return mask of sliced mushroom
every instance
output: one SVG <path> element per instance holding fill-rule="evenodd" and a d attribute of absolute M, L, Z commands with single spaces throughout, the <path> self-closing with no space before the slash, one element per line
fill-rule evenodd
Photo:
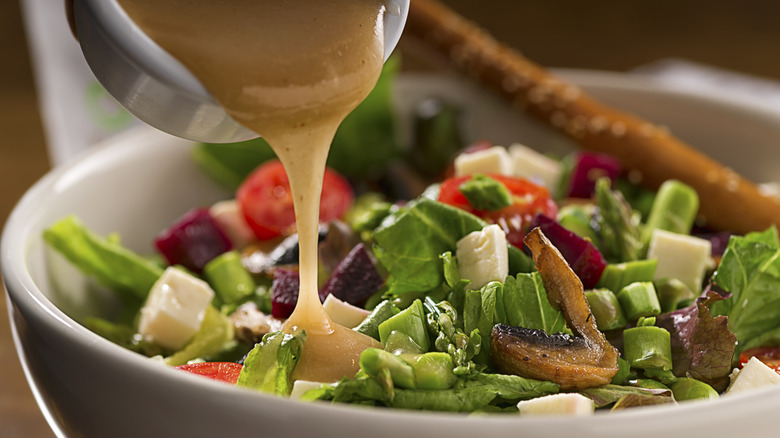
<path fill-rule="evenodd" d="M 231 314 L 229 318 L 234 327 L 236 338 L 252 345 L 260 341 L 265 334 L 272 332 L 281 330 L 284 321 L 280 319 L 275 318 L 260 311 L 255 303 L 250 301 L 241 305 Z"/>
<path fill-rule="evenodd" d="M 491 360 L 496 371 L 542 380 L 549 380 L 559 384 L 562 390 L 578 390 L 608 384 L 618 371 L 617 361 L 619 353 L 598 329 L 587 302 L 581 282 L 558 251 L 539 229 L 535 228 L 528 233 L 524 241 L 531 250 L 536 267 L 540 274 L 550 302 L 555 308 L 560 309 L 574 336 L 560 333 L 548 334 L 543 331 L 497 324 L 491 332 Z"/>

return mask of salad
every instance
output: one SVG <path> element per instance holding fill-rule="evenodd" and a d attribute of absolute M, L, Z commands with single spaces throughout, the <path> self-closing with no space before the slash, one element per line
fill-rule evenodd
<path fill-rule="evenodd" d="M 414 122 L 412 147 L 399 147 L 389 95 L 399 64 L 392 58 L 373 92 L 344 123 L 336 137 L 325 178 L 320 211 L 319 296 L 332 321 L 375 339 L 377 345 L 362 352 L 357 373 L 332 383 L 296 380 L 295 368 L 307 339 L 305 332 L 285 333 L 280 328 L 295 306 L 298 291 L 297 240 L 291 200 L 283 168 L 260 139 L 231 145 L 196 145 L 193 157 L 219 182 L 235 189 L 235 198 L 189 211 L 154 238 L 156 255 L 137 254 L 122 246 L 118 236 L 96 236 L 75 217 L 65 217 L 45 231 L 44 240 L 100 285 L 114 290 L 124 306 L 114 319 L 88 318 L 81 323 L 113 342 L 175 368 L 253 390 L 302 400 L 439 411 L 579 414 L 711 398 L 780 381 L 780 249 L 776 228 L 740 236 L 697 227 L 698 194 L 684 183 L 670 179 L 654 192 L 634 184 L 614 157 L 586 152 L 551 158 L 523 145 L 497 146 L 488 141 L 467 145 L 460 140 L 458 109 L 438 99 L 425 102 Z"/>

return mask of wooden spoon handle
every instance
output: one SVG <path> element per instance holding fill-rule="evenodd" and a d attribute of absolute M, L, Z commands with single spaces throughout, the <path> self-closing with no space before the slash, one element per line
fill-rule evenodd
<path fill-rule="evenodd" d="M 490 35 L 437 0 L 412 0 L 404 34 L 444 56 L 457 68 L 488 86 L 511 101 L 514 106 L 527 112 L 576 141 L 584 149 L 614 155 L 620 160 L 632 179 L 649 188 L 656 188 L 667 179 L 678 179 L 695 188 L 700 198 L 699 223 L 713 229 L 742 233 L 763 230 L 774 224 L 780 226 L 780 200 L 761 192 L 756 185 L 674 137 L 665 129 L 640 118 L 600 103 L 587 95 L 579 88 L 563 81 L 509 47 L 497 41 Z"/>

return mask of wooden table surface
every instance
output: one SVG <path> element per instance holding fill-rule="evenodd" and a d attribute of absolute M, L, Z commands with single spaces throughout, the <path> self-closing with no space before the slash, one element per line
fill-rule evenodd
<path fill-rule="evenodd" d="M 584 2 L 576 0 L 509 2 L 502 0 L 448 0 L 451 5 L 540 64 L 553 67 L 568 67 L 624 71 L 645 63 L 668 57 L 678 57 L 774 79 L 780 79 L 780 31 L 775 18 L 780 15 L 780 3 L 752 0 L 739 2 L 712 0 L 633 2 L 606 0 L 599 2 Z M 15 0 L 0 1 L 0 53 L 4 58 L 0 65 L 0 224 L 4 223 L 13 206 L 26 189 L 48 170 L 49 164 L 19 5 Z M 25 380 L 14 349 L 4 299 L 0 307 L 0 437 L 46 437 L 53 436 L 36 405 Z"/>

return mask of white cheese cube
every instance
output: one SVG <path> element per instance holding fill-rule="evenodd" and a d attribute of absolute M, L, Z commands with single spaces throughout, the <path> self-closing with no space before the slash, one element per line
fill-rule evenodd
<path fill-rule="evenodd" d="M 560 162 L 542 154 L 522 144 L 516 143 L 508 147 L 508 151 L 513 161 L 515 175 L 527 179 L 540 182 L 546 186 L 552 192 L 557 187 L 562 175 L 562 166 Z"/>
<path fill-rule="evenodd" d="M 514 175 L 514 166 L 511 158 L 507 150 L 502 146 L 494 146 L 490 148 L 469 153 L 464 153 L 457 156 L 454 161 L 455 176 L 462 176 L 471 175 L 479 173 L 486 174 Z"/>
<path fill-rule="evenodd" d="M 755 357 L 751 357 L 741 370 L 736 369 L 731 375 L 731 382 L 725 393 L 734 393 L 743 391 L 756 389 L 761 387 L 780 384 L 780 375 L 774 370 L 766 365 Z"/>
<path fill-rule="evenodd" d="M 652 235 L 649 246 L 647 259 L 657 259 L 658 263 L 655 274 L 655 279 L 668 278 L 677 278 L 687 285 L 693 292 L 701 291 L 704 274 L 712 262 L 710 241 L 692 236 L 674 233 L 663 230 L 655 230 Z"/>
<path fill-rule="evenodd" d="M 592 400 L 578 393 L 559 393 L 527 400 L 521 401 L 517 404 L 520 415 L 559 415 L 582 416 L 592 415 L 595 410 L 595 406 Z"/>
<path fill-rule="evenodd" d="M 240 248 L 244 247 L 252 241 L 255 237 L 253 232 L 246 222 L 237 200 L 225 200 L 216 203 L 209 208 L 209 212 L 220 228 L 228 237 L 236 248 Z"/>
<path fill-rule="evenodd" d="M 473 232 L 458 240 L 456 254 L 460 277 L 471 281 L 467 287 L 475 290 L 481 288 L 491 281 L 498 281 L 503 282 L 508 274 L 508 251 L 506 235 L 498 225 L 493 224 L 485 227 L 480 231 Z"/>
<path fill-rule="evenodd" d="M 155 283 L 152 288 L 142 309 L 139 324 L 139 332 L 146 340 L 174 350 L 183 347 L 199 329 L 205 316 L 205 312 L 212 300 L 214 293 L 208 283 L 174 267 L 169 267 Z"/>
<path fill-rule="evenodd" d="M 332 321 L 347 328 L 353 328 L 359 325 L 370 313 L 369 311 L 353 305 L 339 299 L 332 295 L 328 295 L 323 302 L 323 308 Z"/>

